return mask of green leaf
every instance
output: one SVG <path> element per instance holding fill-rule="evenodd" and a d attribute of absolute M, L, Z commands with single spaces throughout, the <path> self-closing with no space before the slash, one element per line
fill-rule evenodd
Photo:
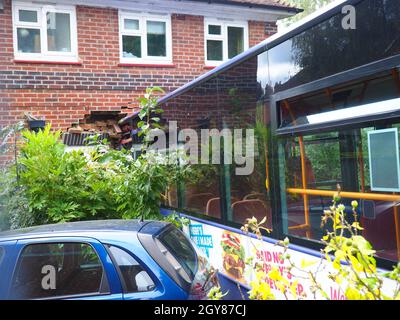
<path fill-rule="evenodd" d="M 139 113 L 138 115 L 141 120 L 145 117 L 147 113 L 146 110 L 142 109 Z"/>

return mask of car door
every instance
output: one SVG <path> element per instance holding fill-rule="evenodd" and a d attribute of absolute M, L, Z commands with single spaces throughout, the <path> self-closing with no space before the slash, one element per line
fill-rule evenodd
<path fill-rule="evenodd" d="M 105 244 L 108 252 L 117 270 L 123 289 L 123 300 L 141 300 L 160 299 L 163 295 L 162 286 L 151 271 L 135 256 L 125 248 L 110 244 Z"/>
<path fill-rule="evenodd" d="M 104 247 L 99 241 L 88 237 L 52 237 L 44 238 L 18 240 L 15 246 L 18 256 L 8 294 L 9 299 L 89 299 L 98 300 L 108 299 L 117 300 L 122 299 L 122 289 L 117 272 Z"/>
<path fill-rule="evenodd" d="M 10 281 L 13 270 L 13 267 L 15 263 L 16 253 L 15 247 L 16 241 L 2 241 L 0 244 L 0 275 L 2 275 L 0 278 L 0 301 L 6 298 L 9 285 L 10 285 Z"/>

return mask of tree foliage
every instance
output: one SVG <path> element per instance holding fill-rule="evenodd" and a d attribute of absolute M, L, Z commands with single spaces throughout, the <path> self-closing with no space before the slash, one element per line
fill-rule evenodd
<path fill-rule="evenodd" d="M 285 27 L 290 25 L 298 21 L 314 12 L 319 9 L 327 5 L 332 2 L 334 1 L 332 0 L 287 0 L 286 2 L 291 5 L 297 7 L 295 8 L 303 9 L 303 11 L 291 17 L 284 19 L 279 22 L 281 26 Z"/>

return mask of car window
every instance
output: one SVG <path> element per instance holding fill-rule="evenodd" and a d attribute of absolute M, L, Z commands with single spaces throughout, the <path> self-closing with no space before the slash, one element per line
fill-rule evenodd
<path fill-rule="evenodd" d="M 192 279 L 196 273 L 197 263 L 197 255 L 195 250 L 186 236 L 179 230 L 175 228 L 168 231 L 161 235 L 160 239 L 163 243 L 178 261 Z"/>
<path fill-rule="evenodd" d="M 15 299 L 29 299 L 52 298 L 64 296 L 104 293 L 108 290 L 108 286 L 102 264 L 97 254 L 91 245 L 83 243 L 48 243 L 44 244 L 34 244 L 26 246 L 23 250 L 18 262 L 18 266 L 15 273 L 12 284 L 11 297 Z"/>
<path fill-rule="evenodd" d="M 116 264 L 119 269 L 125 283 L 126 287 L 126 293 L 150 291 L 154 289 L 155 285 L 148 273 L 144 269 L 129 253 L 117 247 L 109 245 L 108 247 L 113 257 Z"/>

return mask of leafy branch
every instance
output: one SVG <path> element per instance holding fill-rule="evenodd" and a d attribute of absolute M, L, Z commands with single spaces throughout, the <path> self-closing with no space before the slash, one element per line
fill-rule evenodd
<path fill-rule="evenodd" d="M 163 94 L 165 93 L 163 89 L 159 87 L 151 87 L 146 89 L 145 96 L 138 99 L 140 103 L 140 111 L 138 115 L 140 119 L 138 123 L 138 130 L 139 128 L 138 136 L 145 136 L 144 142 L 145 140 L 144 147 L 146 147 L 150 144 L 149 137 L 151 130 L 156 129 L 160 129 L 161 127 L 159 123 L 161 119 L 160 116 L 164 111 L 164 110 L 158 107 L 158 97 L 154 94 L 158 93 Z"/>

